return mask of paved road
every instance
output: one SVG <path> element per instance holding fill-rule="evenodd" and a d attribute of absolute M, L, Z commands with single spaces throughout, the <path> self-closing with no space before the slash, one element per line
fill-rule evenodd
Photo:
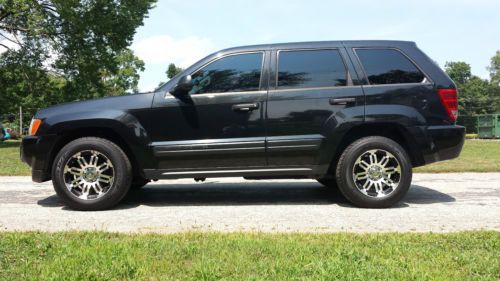
<path fill-rule="evenodd" d="M 162 181 L 148 185 L 143 190 L 130 194 L 123 203 L 113 210 L 97 212 L 79 212 L 70 210 L 61 205 L 50 183 L 33 184 L 28 177 L 0 177 L 0 231 L 29 230 L 56 231 L 61 230 L 102 230 L 124 232 L 172 232 L 192 230 L 233 231 L 247 230 L 271 232 L 330 232 L 343 231 L 366 232 L 405 231 L 427 231 L 442 232 L 479 229 L 500 230 L 500 173 L 479 174 L 475 173 L 458 174 L 415 174 L 413 184 L 406 198 L 394 208 L 378 210 L 354 208 L 338 196 L 310 180 L 244 181 L 238 178 L 210 179 L 204 183 L 195 183 L 191 180 Z"/>

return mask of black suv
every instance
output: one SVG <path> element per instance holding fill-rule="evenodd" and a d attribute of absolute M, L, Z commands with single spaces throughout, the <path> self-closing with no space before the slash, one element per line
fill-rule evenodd
<path fill-rule="evenodd" d="M 306 178 L 316 179 L 326 187 L 337 188 L 352 203 L 361 207 L 388 207 L 399 201 L 410 188 L 413 167 L 458 157 L 464 141 L 464 128 L 455 124 L 457 116 L 457 90 L 452 80 L 412 42 L 394 41 L 331 41 L 248 46 L 222 50 L 199 61 L 153 92 L 65 104 L 38 111 L 34 117 L 29 136 L 22 140 L 21 159 L 32 167 L 32 178 L 36 183 L 52 179 L 57 194 L 71 209 L 94 210 L 110 208 L 119 202 L 131 188 L 139 188 L 152 180 L 162 179 L 240 176 L 247 179 Z"/>

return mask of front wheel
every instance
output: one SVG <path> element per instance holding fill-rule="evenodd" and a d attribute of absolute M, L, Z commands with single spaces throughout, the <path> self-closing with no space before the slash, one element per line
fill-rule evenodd
<path fill-rule="evenodd" d="M 371 137 L 367 137 L 357 140 L 346 148 L 339 159 L 336 170 L 336 177 L 339 188 L 346 198 L 356 206 L 370 208 L 383 208 L 392 206 L 404 197 L 408 190 L 411 184 L 412 174 L 412 166 L 408 155 L 404 149 L 397 143 L 389 138 L 375 136 Z"/>
<path fill-rule="evenodd" d="M 52 176 L 54 188 L 61 200 L 69 207 L 76 210 L 99 210 L 111 208 L 119 202 L 127 193 L 130 187 L 132 170 L 130 161 L 122 149 L 112 142 L 105 139 L 93 137 L 86 137 L 72 141 L 62 148 L 55 158 L 52 170 Z"/>

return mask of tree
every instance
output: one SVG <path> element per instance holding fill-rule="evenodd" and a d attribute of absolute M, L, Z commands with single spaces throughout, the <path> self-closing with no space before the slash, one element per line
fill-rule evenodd
<path fill-rule="evenodd" d="M 471 75 L 471 69 L 470 65 L 464 62 L 458 61 L 460 62 L 446 62 L 445 67 L 447 73 L 454 82 L 460 85 L 464 84 L 470 79 Z"/>
<path fill-rule="evenodd" d="M 496 112 L 496 104 L 499 97 L 494 93 L 498 92 L 498 87 L 486 80 L 471 74 L 471 70 L 470 65 L 464 62 L 447 62 L 445 65 L 445 69 L 449 76 L 454 80 L 457 85 L 459 93 L 459 97 L 458 101 L 459 105 L 459 118 L 458 123 L 466 126 L 468 132 L 475 132 L 476 121 L 475 116 L 479 114 L 484 114 Z"/>
<path fill-rule="evenodd" d="M 0 48 L 7 50 L 0 55 L 0 68 L 11 72 L 1 74 L 0 81 L 4 83 L 21 83 L 17 84 L 1 84 L 2 89 L 7 88 L 13 91 L 2 91 L 2 97 L 12 97 L 17 102 L 26 103 L 24 96 L 48 95 L 52 89 L 47 88 L 47 81 L 63 79 L 65 83 L 56 83 L 59 90 L 57 99 L 65 101 L 98 97 L 110 94 L 124 94 L 126 90 L 132 90 L 136 87 L 137 73 L 143 66 L 127 47 L 131 44 L 136 28 L 143 24 L 143 19 L 156 0 L 91 0 L 87 1 L 65 0 L 0 0 Z M 15 75 L 23 76 L 23 81 L 16 79 Z M 21 96 L 21 101 L 15 99 Z"/>
<path fill-rule="evenodd" d="M 174 63 L 170 63 L 165 73 L 166 73 L 168 79 L 170 79 L 174 77 L 178 74 L 183 71 L 183 69 L 179 67 L 177 67 Z M 160 81 L 162 82 L 159 82 L 158 87 L 162 87 L 161 86 L 166 83 L 164 81 Z"/>
<path fill-rule="evenodd" d="M 491 94 L 492 88 L 488 80 L 482 79 L 477 76 L 472 76 L 468 82 L 459 88 L 459 112 L 461 111 L 463 115 L 469 116 L 473 116 L 479 114 L 486 114 L 495 112 L 494 102 L 494 98 Z"/>
<path fill-rule="evenodd" d="M 471 69 L 469 64 L 460 61 L 458 62 L 447 62 L 445 65 L 445 69 L 448 75 L 454 80 L 457 85 L 459 93 L 459 111 L 460 115 L 471 116 L 478 114 L 484 113 L 488 111 L 485 103 L 489 97 L 489 82 L 471 74 Z"/>
<path fill-rule="evenodd" d="M 43 62 L 38 62 L 33 58 L 29 58 L 28 55 L 22 52 L 3 54 L 0 60 L 0 87 L 1 91 L 0 98 L 0 114 L 7 113 L 17 112 L 19 106 L 23 106 L 26 112 L 33 113 L 38 108 L 65 101 L 61 93 L 66 84 L 66 80 L 60 76 L 44 70 L 41 66 Z"/>
<path fill-rule="evenodd" d="M 135 93 L 139 91 L 137 87 L 140 77 L 137 71 L 144 71 L 144 62 L 138 58 L 134 55 L 132 50 L 126 49 L 117 56 L 117 60 L 118 64 L 117 71 L 114 75 L 104 70 L 101 74 L 101 76 L 104 81 L 105 88 L 107 89 L 109 95 L 115 96 L 117 95 L 121 95 L 129 90 Z"/>
<path fill-rule="evenodd" d="M 498 50 L 495 55 L 491 59 L 490 65 L 487 69 L 489 70 L 492 84 L 497 85 L 495 86 L 500 86 L 500 50 Z"/>
<path fill-rule="evenodd" d="M 500 50 L 498 50 L 495 55 L 491 59 L 490 66 L 488 67 L 489 73 L 490 71 L 491 85 L 492 89 L 491 90 L 491 94 L 494 98 L 495 107 L 495 111 L 496 113 L 500 113 Z"/>
<path fill-rule="evenodd" d="M 166 72 L 168 79 L 170 79 L 177 75 L 178 73 L 182 72 L 183 69 L 179 67 L 177 67 L 174 63 L 170 63 Z"/>

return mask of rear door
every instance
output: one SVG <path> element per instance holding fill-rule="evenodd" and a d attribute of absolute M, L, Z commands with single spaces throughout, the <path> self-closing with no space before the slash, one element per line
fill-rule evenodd
<path fill-rule="evenodd" d="M 272 67 L 268 98 L 266 122 L 267 130 L 267 157 L 269 166 L 306 167 L 314 169 L 316 165 L 323 164 L 328 165 L 329 157 L 322 157 L 319 152 L 328 145 L 328 141 L 332 139 L 332 133 L 338 124 L 337 120 L 342 120 L 348 122 L 363 121 L 363 111 L 364 97 L 361 86 L 353 84 L 352 74 L 348 70 L 352 67 L 344 48 L 340 43 L 333 43 L 323 48 L 304 48 L 278 49 L 274 50 L 271 60 Z M 359 111 L 360 120 L 348 120 L 352 114 L 344 114 L 343 111 L 357 107 Z"/>

